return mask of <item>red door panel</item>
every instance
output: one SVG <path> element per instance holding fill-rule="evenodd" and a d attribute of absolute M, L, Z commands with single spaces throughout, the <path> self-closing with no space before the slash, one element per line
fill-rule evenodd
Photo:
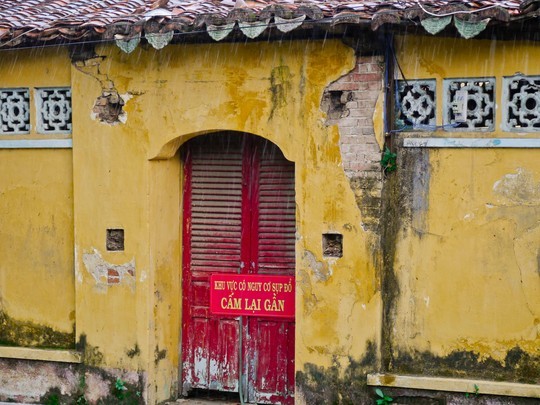
<path fill-rule="evenodd" d="M 281 322 L 269 319 L 255 319 L 250 319 L 250 333 L 254 347 L 253 354 L 256 361 L 247 364 L 253 365 L 248 375 L 252 379 L 251 383 L 254 387 L 252 402 L 273 404 L 278 403 L 288 404 L 294 402 L 294 386 L 290 386 L 294 381 L 294 358 L 289 354 L 294 353 L 294 322 Z M 292 365 L 292 374 L 289 372 Z"/>
<path fill-rule="evenodd" d="M 253 208 L 253 247 L 256 260 L 255 271 L 259 274 L 295 275 L 295 233 L 296 229 L 295 204 L 294 163 L 285 160 L 276 145 L 265 143 L 260 149 L 256 165 L 257 169 L 253 190 L 254 199 Z M 294 321 L 257 318 L 249 318 L 251 342 L 251 353 L 256 359 L 248 375 L 254 388 L 250 401 L 260 403 L 294 403 Z M 291 364 L 293 372 L 289 373 Z"/>
<path fill-rule="evenodd" d="M 294 320 L 280 321 L 261 318 L 244 318 L 242 323 L 236 318 L 212 315 L 209 310 L 209 278 L 212 273 L 254 273 L 295 275 L 295 222 L 294 165 L 286 160 L 276 146 L 258 137 L 235 134 L 221 134 L 200 137 L 190 141 L 184 151 L 185 168 L 184 189 L 183 324 L 183 381 L 184 391 L 196 388 L 238 392 L 239 373 L 239 332 L 243 335 L 242 351 L 245 392 L 250 402 L 284 404 L 293 402 L 294 388 Z"/>

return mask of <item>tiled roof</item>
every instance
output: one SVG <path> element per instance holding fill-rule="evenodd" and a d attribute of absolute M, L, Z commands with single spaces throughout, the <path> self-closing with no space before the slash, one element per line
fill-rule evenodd
<path fill-rule="evenodd" d="M 537 16 L 537 10 L 540 0 L 503 0 L 447 1 L 439 0 L 405 1 L 393 0 L 349 1 L 337 0 L 120 0 L 0 0 L 0 46 L 16 46 L 29 41 L 104 39 L 122 38 L 127 39 L 150 34 L 165 34 L 161 40 L 166 42 L 171 33 L 181 33 L 207 31 L 216 40 L 221 39 L 236 26 L 249 37 L 254 37 L 262 33 L 269 25 L 286 32 L 301 26 L 350 24 L 365 25 L 377 30 L 383 24 L 409 24 L 429 20 L 426 29 L 431 32 L 452 16 L 457 20 L 474 23 L 482 21 L 494 23 L 498 21 L 507 22 L 529 16 Z"/>

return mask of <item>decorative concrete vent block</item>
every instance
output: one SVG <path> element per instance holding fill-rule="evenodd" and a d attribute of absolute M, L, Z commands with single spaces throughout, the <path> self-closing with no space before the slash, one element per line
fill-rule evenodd
<path fill-rule="evenodd" d="M 43 134 L 70 134 L 72 130 L 72 117 L 71 92 L 71 88 L 40 88 L 36 90 L 37 132 Z"/>
<path fill-rule="evenodd" d="M 443 87 L 445 96 L 443 101 L 444 119 L 445 130 L 450 131 L 493 131 L 495 120 L 495 78 L 458 78 L 456 79 L 445 79 Z"/>
<path fill-rule="evenodd" d="M 407 81 L 403 80 L 398 81 L 398 101 L 399 103 L 396 122 L 398 129 L 425 130 L 433 130 L 436 125 L 436 80 L 430 79 L 428 80 L 411 80 Z"/>
<path fill-rule="evenodd" d="M 512 77 L 505 77 L 503 80 L 503 106 L 502 129 L 506 131 L 519 132 L 533 132 L 540 131 L 540 76 L 529 76 L 517 75 Z"/>
<path fill-rule="evenodd" d="M 0 133 L 8 135 L 22 134 L 26 134 L 30 132 L 30 122 L 29 99 L 30 92 L 28 88 L 5 88 L 0 90 Z"/>

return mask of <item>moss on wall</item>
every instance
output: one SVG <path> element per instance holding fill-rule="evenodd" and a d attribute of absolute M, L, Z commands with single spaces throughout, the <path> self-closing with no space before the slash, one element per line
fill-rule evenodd
<path fill-rule="evenodd" d="M 396 253 L 396 246 L 400 230 L 410 225 L 412 221 L 412 204 L 414 184 L 413 180 L 416 172 L 418 162 L 425 162 L 427 154 L 421 150 L 406 150 L 401 149 L 397 158 L 398 170 L 386 175 L 382 195 L 382 215 L 383 219 L 382 226 L 383 271 L 381 275 L 381 279 L 383 302 L 383 325 L 387 325 L 381 330 L 382 340 L 381 357 L 384 370 L 388 368 L 392 360 L 393 337 L 392 329 L 389 325 L 393 325 L 395 321 L 395 306 L 400 293 L 400 284 L 394 269 L 394 265 Z"/>
<path fill-rule="evenodd" d="M 376 367 L 377 355 L 377 349 L 375 343 L 369 342 L 366 349 L 365 354 L 362 358 L 358 360 L 348 357 L 346 362 L 341 362 L 335 355 L 332 360 L 332 364 L 328 367 L 324 367 L 309 363 L 305 363 L 303 371 L 297 371 L 296 376 L 297 395 L 307 404 L 361 404 L 373 402 L 372 398 L 372 390 L 366 385 L 366 374 L 371 371 Z"/>
<path fill-rule="evenodd" d="M 384 315 L 382 334 L 383 369 L 392 373 L 461 378 L 472 378 L 539 384 L 540 356 L 538 349 L 536 290 L 538 283 L 536 264 L 538 246 L 534 242 L 537 200 L 528 197 L 527 204 L 513 201 L 538 184 L 538 164 L 528 161 L 527 151 L 464 150 L 459 151 L 398 148 L 398 170 L 387 178 L 384 190 L 384 272 L 382 276 Z M 519 184 L 521 193 L 511 192 L 511 199 L 502 192 L 511 189 L 514 183 Z"/>
<path fill-rule="evenodd" d="M 476 378 L 500 381 L 512 381 L 531 384 L 540 384 L 540 376 L 538 372 L 540 368 L 540 355 L 534 355 L 527 353 L 517 346 L 508 351 L 503 361 L 498 361 L 489 357 L 483 358 L 478 354 L 471 351 L 454 351 L 446 356 L 437 356 L 429 352 L 412 351 L 407 353 L 398 353 L 392 360 L 389 371 L 396 373 L 419 375 L 431 375 L 460 378 Z"/>
<path fill-rule="evenodd" d="M 22 321 L 11 318 L 5 311 L 0 310 L 0 345 L 30 347 L 42 348 L 71 349 L 75 347 L 75 331 L 68 333 L 58 331 L 48 326 L 39 324 L 29 321 Z"/>

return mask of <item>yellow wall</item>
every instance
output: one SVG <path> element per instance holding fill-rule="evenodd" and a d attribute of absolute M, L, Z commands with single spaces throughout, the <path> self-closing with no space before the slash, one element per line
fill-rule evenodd
<path fill-rule="evenodd" d="M 338 41 L 171 45 L 160 51 L 142 45 L 128 56 L 113 46 L 98 47 L 93 63 L 70 63 L 65 51 L 21 52 L 1 59 L 2 87 L 73 86 L 73 150 L 0 150 L 2 168 L 0 210 L 3 218 L 0 233 L 0 307 L 15 320 L 47 326 L 60 333 L 71 333 L 75 321 L 76 339 L 85 343 L 83 360 L 87 365 L 141 372 L 147 378 L 148 402 L 167 399 L 177 391 L 181 321 L 181 192 L 182 164 L 177 150 L 191 137 L 214 131 L 238 131 L 260 135 L 276 143 L 296 166 L 297 238 L 296 369 L 303 374 L 311 365 L 325 371 L 336 365 L 343 376 L 355 360 L 374 368 L 375 360 L 368 351 L 379 345 L 381 302 L 376 272 L 381 252 L 372 250 L 378 236 L 363 230 L 361 214 L 342 166 L 337 126 L 327 126 L 319 104 L 326 86 L 355 67 L 354 51 Z M 471 352 L 480 360 L 506 361 L 509 350 L 519 347 L 532 358 L 538 358 L 540 314 L 538 265 L 540 161 L 537 150 L 401 150 L 396 184 L 402 197 L 400 216 L 395 235 L 386 234 L 385 247 L 396 247 L 392 265 L 396 283 L 385 284 L 399 294 L 389 302 L 391 322 L 384 327 L 396 371 L 404 371 L 403 354 L 435 361 L 432 373 L 442 370 L 442 359 L 454 353 Z M 537 74 L 534 62 L 540 55 L 532 44 L 407 37 L 397 39 L 398 58 L 407 78 L 437 78 L 440 96 L 444 77 L 496 76 L 499 102 L 502 75 Z M 102 93 L 102 85 L 124 97 L 125 123 L 102 124 L 93 113 L 94 102 Z M 322 257 L 322 233 L 339 232 L 345 236 L 343 258 Z M 106 229 L 125 229 L 125 251 L 106 251 Z M 493 133 L 459 133 L 452 136 L 525 136 L 497 131 Z M 109 268 L 123 273 L 118 285 L 107 282 Z M 442 99 L 439 95 L 438 117 L 441 121 Z M 447 137 L 449 133 L 440 131 L 429 135 Z M 14 138 L 39 138 L 35 133 Z M 508 57 L 529 54 L 528 58 Z"/>
<path fill-rule="evenodd" d="M 395 238 L 396 247 L 394 263 L 395 288 L 399 293 L 390 310 L 392 322 L 391 347 L 394 371 L 417 372 L 424 366 L 427 373 L 462 375 L 476 374 L 491 379 L 516 379 L 537 383 L 540 340 L 540 282 L 538 262 L 540 234 L 540 152 L 536 149 L 407 149 L 401 149 L 397 180 L 408 189 L 402 188 L 403 200 L 398 212 L 402 225 Z M 500 131 L 502 77 L 519 72 L 532 75 L 540 74 L 536 61 L 540 56 L 540 48 L 530 43 L 424 38 L 397 38 L 398 58 L 407 79 L 436 78 L 438 83 L 438 117 L 442 116 L 442 78 L 492 76 L 497 77 L 497 129 L 495 133 L 465 132 L 402 133 L 400 137 L 415 136 L 509 137 L 538 138 L 539 134 L 513 134 Z M 509 352 L 523 352 L 517 366 L 511 366 Z M 499 369 L 487 366 L 494 363 L 480 363 L 491 359 L 500 363 Z M 473 360 L 463 367 L 456 366 L 470 355 Z M 407 355 L 412 356 L 408 367 L 403 360 Z"/>
<path fill-rule="evenodd" d="M 329 367 L 334 356 L 346 363 L 349 358 L 361 359 L 369 342 L 377 343 L 380 310 L 374 262 L 377 256 L 370 248 L 371 236 L 360 228 L 361 220 L 353 192 L 341 166 L 338 128 L 325 126 L 320 104 L 324 87 L 353 68 L 355 60 L 353 51 L 338 41 L 298 42 L 277 43 L 186 45 L 171 45 L 160 51 L 142 46 L 127 56 L 115 47 L 98 47 L 97 54 L 105 57 L 98 71 L 114 83 L 115 88 L 126 100 L 127 123 L 114 125 L 99 123 L 91 113 L 94 101 L 101 93 L 100 78 L 81 65 L 72 67 L 74 102 L 74 131 L 75 247 L 77 254 L 77 336 L 84 334 L 100 365 L 111 367 L 138 368 L 150 373 L 150 399 L 166 400 L 177 382 L 181 292 L 180 189 L 181 167 L 177 151 L 180 145 L 191 137 L 205 132 L 229 130 L 253 133 L 274 141 L 296 165 L 297 221 L 297 312 L 296 369 L 303 370 L 306 363 Z M 111 266 L 135 262 L 136 283 L 107 286 L 97 284 L 92 273 L 95 269 L 85 263 L 84 258 L 99 257 Z M 341 232 L 344 236 L 344 257 L 337 259 L 322 258 L 322 234 L 329 231 Z M 124 252 L 106 252 L 105 247 L 106 228 L 125 228 L 126 247 Z M 136 343 L 142 353 L 132 359 L 125 355 Z M 166 359 L 159 356 L 165 349 Z"/>
<path fill-rule="evenodd" d="M 5 339 L 8 343 L 29 346 L 72 347 L 75 343 L 74 331 L 75 309 L 73 266 L 73 209 L 72 156 L 70 150 L 45 150 L 41 149 L 23 150 L 0 149 L 0 215 L 1 219 L 0 234 L 0 319 L 4 313 L 4 324 L 0 326 L 0 340 Z M 0 88 L 29 87 L 31 92 L 31 133 L 26 135 L 0 135 L 1 140 L 32 139 L 44 139 L 50 137 L 35 134 L 35 118 L 33 99 L 33 87 L 70 86 L 70 72 L 67 51 L 63 50 L 3 52 L 0 61 Z"/>

